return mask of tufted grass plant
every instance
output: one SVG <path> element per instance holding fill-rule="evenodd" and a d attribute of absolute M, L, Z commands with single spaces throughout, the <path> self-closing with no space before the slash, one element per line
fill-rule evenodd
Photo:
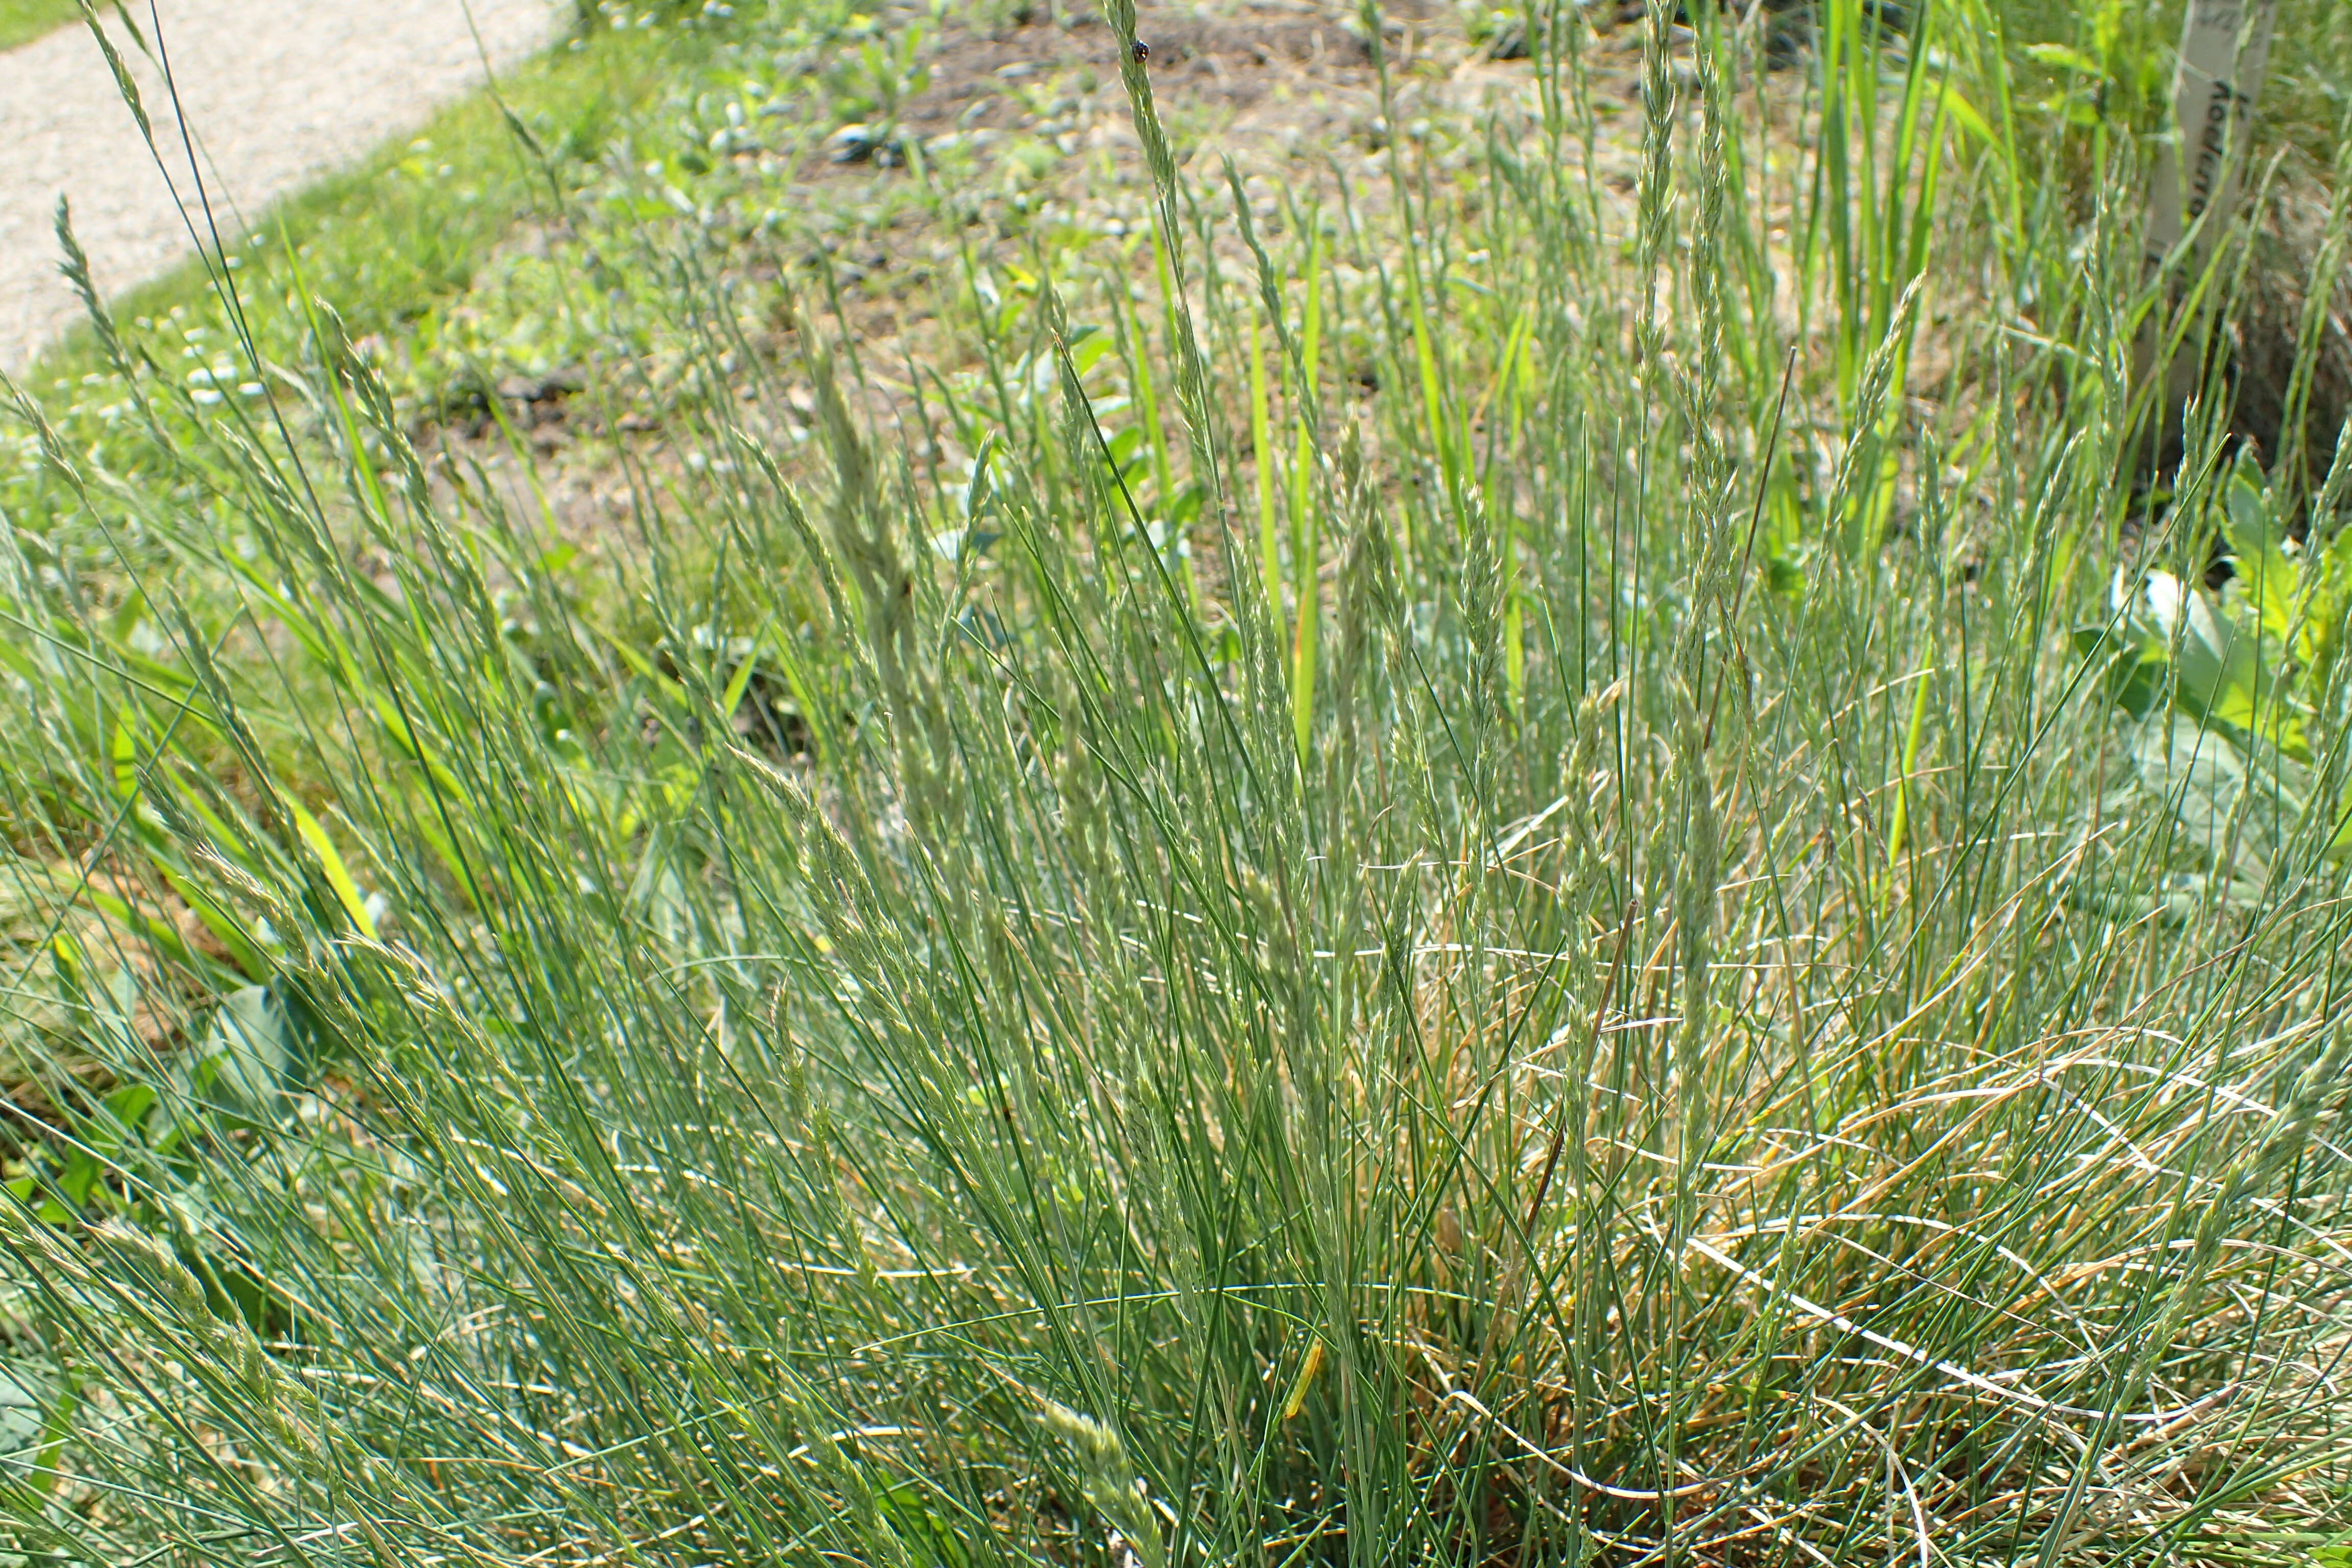
<path fill-rule="evenodd" d="M 110 572 L 81 575 L 12 539 L 0 650 L 12 1045 L 36 1065 L 0 1223 L 10 1313 L 5 1545 L 30 1563 L 2305 1563 L 2345 1531 L 2347 914 L 2341 568 L 2319 531 L 2284 561 L 2295 669 L 2185 611 L 2114 677 L 2152 572 L 2201 564 L 2232 469 L 2205 415 L 2200 491 L 2137 522 L 2122 485 L 2137 262 L 2119 171 L 2074 223 L 2015 224 L 2033 148 L 1954 127 L 2000 83 L 1958 41 L 1995 36 L 1971 4 L 1924 9 L 1906 51 L 1826 0 L 1829 70 L 1769 105 L 1728 30 L 1649 30 L 1642 178 L 1622 204 L 1593 178 L 1580 19 L 1531 16 L 1535 108 L 1451 174 L 1400 140 L 1386 190 L 1268 205 L 1168 142 L 1127 0 L 1109 3 L 1153 224 L 1128 291 L 1120 257 L 1031 247 L 1022 285 L 980 235 L 944 306 L 976 369 L 891 381 L 815 295 L 782 296 L 794 358 L 770 363 L 736 335 L 737 301 L 681 247 L 667 302 L 712 395 L 681 405 L 638 477 L 635 550 L 584 562 L 480 476 L 424 468 L 364 358 L 331 350 L 262 408 L 166 426 L 172 488 L 120 481 L 59 439 L 44 455 Z M 2184 700 L 2207 653 L 2296 714 L 2294 734 Z M 2060 234 L 2080 285 L 2052 303 Z"/>

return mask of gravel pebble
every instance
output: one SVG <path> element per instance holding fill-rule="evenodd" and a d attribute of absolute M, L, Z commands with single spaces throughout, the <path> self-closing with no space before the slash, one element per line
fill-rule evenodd
<path fill-rule="evenodd" d="M 481 81 L 485 53 L 493 68 L 505 68 L 546 46 L 575 13 L 572 0 L 154 0 L 131 7 L 149 45 L 169 59 L 206 193 L 230 242 L 277 199 L 422 121 L 433 108 Z M 112 21 L 109 29 L 137 82 L 172 179 L 166 184 L 87 27 L 77 24 L 0 57 L 0 371 L 17 374 L 81 309 L 59 274 L 52 216 L 60 194 L 71 199 L 74 226 L 101 291 L 112 295 L 163 273 L 193 251 L 193 238 L 170 188 L 175 184 L 194 210 L 194 182 L 163 75 Z"/>

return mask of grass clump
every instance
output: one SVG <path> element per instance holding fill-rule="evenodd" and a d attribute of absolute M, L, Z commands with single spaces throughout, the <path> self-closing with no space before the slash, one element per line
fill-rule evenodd
<path fill-rule="evenodd" d="M 2151 524 L 2125 489 L 2139 247 L 2115 216 L 2124 171 L 2083 220 L 2032 197 L 2033 144 L 1982 145 L 2006 65 L 1981 8 L 1925 12 L 1906 57 L 1832 0 L 1811 85 L 1759 93 L 1729 32 L 1645 27 L 1637 172 L 1621 196 L 1598 168 L 1592 37 L 1569 11 L 1530 22 L 1528 104 L 1474 136 L 1397 135 L 1380 185 L 1269 196 L 1178 155 L 1124 5 L 1101 31 L 1129 114 L 1136 234 L 984 206 L 916 152 L 896 180 L 948 238 L 932 364 L 900 379 L 855 331 L 858 300 L 759 279 L 776 345 L 743 334 L 745 279 L 699 221 L 655 235 L 686 398 L 637 463 L 634 547 L 583 553 L 492 485 L 425 467 L 382 378 L 313 317 L 319 359 L 248 416 L 141 426 L 195 507 L 43 438 L 81 555 L 8 552 L 5 783 L 20 1051 L 51 1066 L 0 1210 L 26 1431 L 5 1483 L 18 1550 L 84 1561 L 1448 1563 L 2307 1562 L 2347 1529 L 2336 1363 L 2347 1343 L 2344 548 L 2345 460 L 2294 501 L 2200 408 L 2179 503 Z M 1385 115 L 1417 84 L 1373 15 L 1359 31 Z"/>

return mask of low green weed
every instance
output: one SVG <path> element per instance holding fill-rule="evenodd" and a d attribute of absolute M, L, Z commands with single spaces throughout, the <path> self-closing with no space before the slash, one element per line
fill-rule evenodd
<path fill-rule="evenodd" d="M 0 49 L 14 48 L 32 42 L 80 19 L 79 0 L 0 0 Z"/>

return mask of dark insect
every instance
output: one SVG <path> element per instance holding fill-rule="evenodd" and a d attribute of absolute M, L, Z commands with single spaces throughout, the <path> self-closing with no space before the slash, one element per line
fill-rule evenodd
<path fill-rule="evenodd" d="M 1138 64 L 1148 63 L 1150 51 L 1147 45 L 1140 40 L 1137 40 L 1131 44 L 1131 56 Z"/>

